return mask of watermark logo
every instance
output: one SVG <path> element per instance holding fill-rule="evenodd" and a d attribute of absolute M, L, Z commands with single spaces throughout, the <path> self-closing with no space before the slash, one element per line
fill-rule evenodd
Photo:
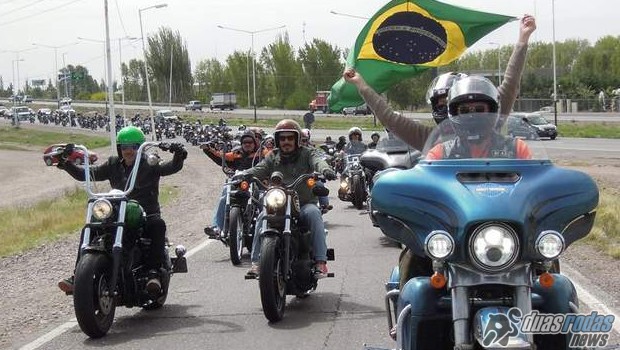
<path fill-rule="evenodd" d="M 614 315 L 598 314 L 595 310 L 588 314 L 551 314 L 541 313 L 534 310 L 524 316 L 519 308 L 510 308 L 507 313 L 489 313 L 487 321 L 482 332 L 483 338 L 483 346 L 507 347 L 511 338 L 520 337 L 529 334 L 570 334 L 569 347 L 574 348 L 601 348 L 607 346 L 615 318 Z"/>

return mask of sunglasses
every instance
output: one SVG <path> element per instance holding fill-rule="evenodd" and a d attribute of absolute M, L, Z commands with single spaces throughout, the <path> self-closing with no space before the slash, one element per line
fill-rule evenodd
<path fill-rule="evenodd" d="M 488 112 L 488 106 L 486 105 L 462 105 L 457 108 L 458 114 L 479 113 Z"/>
<path fill-rule="evenodd" d="M 252 144 L 253 146 L 254 142 L 255 141 L 248 140 L 250 141 L 243 141 L 242 144 Z"/>
<path fill-rule="evenodd" d="M 123 150 L 130 150 L 130 149 L 134 150 L 138 150 L 140 146 L 139 144 L 122 144 L 124 145 L 120 145 L 120 149 Z"/>
<path fill-rule="evenodd" d="M 294 135 L 281 135 L 277 138 L 281 141 L 294 141 L 296 138 L 296 136 Z"/>

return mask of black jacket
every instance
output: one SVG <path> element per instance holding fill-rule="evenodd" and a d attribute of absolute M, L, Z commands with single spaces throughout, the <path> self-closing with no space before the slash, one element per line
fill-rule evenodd
<path fill-rule="evenodd" d="M 134 189 L 129 195 L 129 198 L 138 201 L 148 215 L 160 213 L 160 206 L 158 201 L 160 177 L 173 174 L 181 170 L 183 166 L 184 160 L 183 156 L 175 153 L 172 160 L 164 163 L 153 165 L 149 165 L 144 157 L 140 160 L 140 165 Z M 104 164 L 90 167 L 91 177 L 92 181 L 100 181 L 109 180 L 110 186 L 114 189 L 124 190 L 128 184 L 128 179 L 133 167 L 126 166 L 123 160 L 116 156 L 111 156 Z M 69 161 L 63 164 L 59 164 L 59 168 L 63 169 L 78 181 L 85 181 L 84 167 L 75 165 Z"/>

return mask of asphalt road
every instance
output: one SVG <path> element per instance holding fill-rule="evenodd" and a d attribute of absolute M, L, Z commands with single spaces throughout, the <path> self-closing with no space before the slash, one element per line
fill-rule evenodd
<path fill-rule="evenodd" d="M 174 275 L 166 307 L 160 310 L 147 312 L 139 309 L 118 308 L 116 319 L 109 334 L 100 340 L 90 340 L 80 330 L 74 321 L 67 320 L 42 338 L 24 339 L 20 346 L 28 345 L 27 349 L 77 349 L 105 347 L 112 349 L 278 349 L 361 349 L 364 344 L 388 348 L 396 344 L 388 337 L 384 303 L 384 284 L 401 250 L 384 237 L 378 229 L 371 226 L 365 212 L 357 210 L 347 203 L 339 201 L 335 196 L 337 183 L 331 181 L 332 199 L 335 209 L 325 216 L 329 230 L 328 246 L 335 249 L 336 260 L 329 263 L 330 271 L 335 273 L 335 278 L 321 280 L 316 292 L 303 301 L 289 296 L 284 320 L 276 324 L 269 324 L 262 313 L 257 281 L 246 281 L 243 277 L 249 266 L 247 262 L 241 267 L 232 267 L 228 255 L 228 249 L 218 242 L 205 241 L 204 247 L 190 247 L 189 273 Z M 531 141 L 546 146 L 553 158 L 583 159 L 592 156 L 606 157 L 612 161 L 620 158 L 620 140 L 586 139 L 559 139 L 552 141 Z M 335 131 L 314 130 L 314 139 L 323 139 L 326 134 L 338 135 Z"/>

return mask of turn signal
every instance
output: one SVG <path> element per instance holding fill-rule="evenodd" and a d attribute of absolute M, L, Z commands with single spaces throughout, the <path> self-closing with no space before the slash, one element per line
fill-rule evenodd
<path fill-rule="evenodd" d="M 239 186 L 241 190 L 246 191 L 249 189 L 249 183 L 246 181 L 242 181 Z"/>
<path fill-rule="evenodd" d="M 436 272 L 431 276 L 430 281 L 430 283 L 433 288 L 437 289 L 441 289 L 445 287 L 446 283 L 446 278 L 442 273 Z"/>
<path fill-rule="evenodd" d="M 310 188 L 314 187 L 316 182 L 314 178 L 309 178 L 306 182 L 307 186 Z"/>
<path fill-rule="evenodd" d="M 554 278 L 553 275 L 547 272 L 543 272 L 539 277 L 539 282 L 541 286 L 545 288 L 549 288 L 553 286 L 554 282 Z"/>

